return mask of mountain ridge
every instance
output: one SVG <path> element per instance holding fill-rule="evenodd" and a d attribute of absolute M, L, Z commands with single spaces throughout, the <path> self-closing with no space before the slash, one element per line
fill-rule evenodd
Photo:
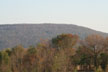
<path fill-rule="evenodd" d="M 9 48 L 13 47 L 19 44 L 21 44 L 25 47 L 27 47 L 31 45 L 35 45 L 40 42 L 41 37 L 43 39 L 50 39 L 60 34 L 65 33 L 70 33 L 80 35 L 78 36 L 82 39 L 91 34 L 98 34 L 106 37 L 107 35 L 108 37 L 108 33 L 106 33 L 94 30 L 90 28 L 85 27 L 71 24 L 65 24 L 49 23 L 33 24 L 28 24 L 24 23 L 26 24 L 12 24 L 0 25 L 0 49 Z"/>
<path fill-rule="evenodd" d="M 83 26 L 75 24 L 67 23 L 11 23 L 9 24 L 0 24 L 0 26 L 4 26 L 9 25 L 9 26 L 16 25 L 51 25 L 49 24 L 54 25 L 59 25 L 57 24 L 62 25 L 71 25 L 80 27 L 85 28 L 99 32 L 105 33 L 108 34 L 107 32 L 102 31 L 91 28 L 87 27 L 88 26 Z"/>

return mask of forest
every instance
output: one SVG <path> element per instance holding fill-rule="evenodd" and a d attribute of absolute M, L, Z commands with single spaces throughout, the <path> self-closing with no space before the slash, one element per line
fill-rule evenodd
<path fill-rule="evenodd" d="M 99 35 L 94 34 L 90 35 L 83 39 L 79 39 L 81 38 L 77 35 L 73 34 L 60 34 L 50 40 L 45 39 L 43 40 L 35 46 L 29 46 L 28 48 L 24 48 L 22 45 L 18 45 L 12 48 L 8 48 L 0 51 L 0 72 L 108 72 L 108 37 L 104 37 Z"/>

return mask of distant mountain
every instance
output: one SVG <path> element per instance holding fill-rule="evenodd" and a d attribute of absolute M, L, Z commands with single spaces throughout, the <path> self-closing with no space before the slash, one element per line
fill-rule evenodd
<path fill-rule="evenodd" d="M 6 48 L 10 48 L 15 46 L 21 44 L 25 47 L 27 47 L 31 45 L 36 45 L 40 40 L 41 39 L 50 39 L 58 35 L 64 33 L 68 33 L 77 34 L 81 37 L 79 38 L 84 38 L 89 35 L 92 34 L 97 34 L 105 36 L 108 36 L 108 34 L 106 33 L 101 32 L 97 31 L 87 28 L 79 26 L 66 24 L 14 24 L 12 25 L 0 25 L 0 49 Z"/>

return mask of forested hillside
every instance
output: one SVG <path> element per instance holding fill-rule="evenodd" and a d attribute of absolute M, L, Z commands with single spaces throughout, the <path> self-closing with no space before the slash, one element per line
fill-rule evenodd
<path fill-rule="evenodd" d="M 35 46 L 30 46 L 26 48 L 22 47 L 24 46 L 19 45 L 15 47 L 11 48 L 3 49 L 5 50 L 0 51 L 0 72 L 108 72 L 108 37 L 103 38 L 105 37 L 98 35 L 90 35 L 85 38 L 81 40 L 80 39 L 78 35 L 70 34 L 60 34 L 50 40 L 51 41 L 45 40 L 42 41 Z"/>
<path fill-rule="evenodd" d="M 103 36 L 107 36 L 108 34 L 100 32 L 87 28 L 74 25 L 60 24 L 15 24 L 13 25 L 0 25 L 0 49 L 6 48 L 10 48 L 17 45 L 21 44 L 25 47 L 27 47 L 31 45 L 36 45 L 40 40 L 45 39 L 50 39 L 60 34 L 65 33 L 70 33 L 79 35 L 81 39 L 82 39 L 91 34 L 98 34 Z"/>

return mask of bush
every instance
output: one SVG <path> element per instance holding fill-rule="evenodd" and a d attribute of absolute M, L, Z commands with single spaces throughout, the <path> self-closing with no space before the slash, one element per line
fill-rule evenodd
<path fill-rule="evenodd" d="M 100 65 L 96 70 L 95 72 L 103 72 L 102 68 L 101 67 Z"/>

